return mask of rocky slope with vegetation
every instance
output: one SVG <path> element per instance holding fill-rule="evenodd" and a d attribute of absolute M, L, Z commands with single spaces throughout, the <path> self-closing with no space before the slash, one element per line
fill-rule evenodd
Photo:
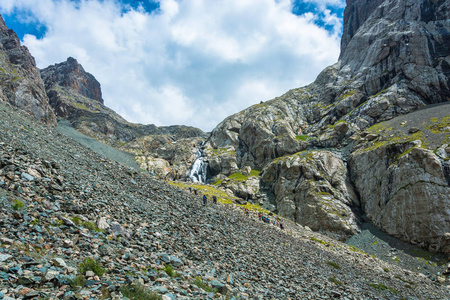
<path fill-rule="evenodd" d="M 40 125 L 10 105 L 0 101 L 0 202 L 0 296 L 4 299 L 125 299 L 124 294 L 130 299 L 260 299 L 316 299 L 320 298 L 365 299 L 447 299 L 449 290 L 443 275 L 437 273 L 428 276 L 380 260 L 358 249 L 321 235 L 288 220 L 280 219 L 286 230 L 259 221 L 256 211 L 247 216 L 219 194 L 219 203 L 201 206 L 201 196 L 154 179 L 146 174 L 110 161 L 50 128 Z"/>
<path fill-rule="evenodd" d="M 308 86 L 292 90 L 275 99 L 257 104 L 225 119 L 213 130 L 208 141 L 209 153 L 220 153 L 207 157 L 212 182 L 240 173 L 245 168 L 261 171 L 260 186 L 265 195 L 257 201 L 266 206 L 275 205 L 274 211 L 303 225 L 326 232 L 334 232 L 344 239 L 358 231 L 358 220 L 362 217 L 396 237 L 434 251 L 449 253 L 450 215 L 448 148 L 450 144 L 449 104 L 434 109 L 431 104 L 448 103 L 450 99 L 450 10 L 448 1 L 387 1 L 348 0 L 344 15 L 344 30 L 341 43 L 341 53 L 338 63 L 327 68 Z M 382 123 L 389 120 L 403 126 L 403 132 L 383 130 L 378 132 Z M 418 116 L 425 116 L 420 124 L 414 121 Z M 320 215 L 319 221 L 310 214 Z"/>

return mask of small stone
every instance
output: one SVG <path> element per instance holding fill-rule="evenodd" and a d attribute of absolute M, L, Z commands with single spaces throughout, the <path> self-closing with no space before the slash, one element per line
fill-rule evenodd
<path fill-rule="evenodd" d="M 4 244 L 10 245 L 13 244 L 13 240 L 5 237 L 1 237 L 0 240 L 1 243 Z"/>
<path fill-rule="evenodd" d="M 210 285 L 214 288 L 216 288 L 220 293 L 225 294 L 227 293 L 227 289 L 225 285 L 219 281 L 217 280 L 212 280 L 211 282 L 210 280 Z"/>
<path fill-rule="evenodd" d="M 63 221 L 64 225 L 74 227 L 76 227 L 76 224 L 71 220 L 67 218 L 63 217 L 60 219 Z"/>
<path fill-rule="evenodd" d="M 151 289 L 155 292 L 162 294 L 164 294 L 168 292 L 168 289 L 166 287 L 162 286 L 156 286 L 158 287 L 154 287 Z"/>
<path fill-rule="evenodd" d="M 102 230 L 106 230 L 110 228 L 110 226 L 107 222 L 107 219 L 104 217 L 100 217 L 97 221 L 97 227 Z"/>
<path fill-rule="evenodd" d="M 34 177 L 27 173 L 24 172 L 21 174 L 22 180 L 29 181 L 34 181 Z"/>
<path fill-rule="evenodd" d="M 184 263 L 178 258 L 174 256 L 169 255 L 165 253 L 160 253 L 162 254 L 158 254 L 158 257 L 165 263 L 171 264 L 174 267 L 181 267 Z"/>
<path fill-rule="evenodd" d="M 4 262 L 11 258 L 12 256 L 8 254 L 0 254 L 0 262 Z"/>
<path fill-rule="evenodd" d="M 88 270 L 85 275 L 87 277 L 94 277 L 95 275 L 95 273 L 93 271 L 89 270 Z"/>
<path fill-rule="evenodd" d="M 73 241 L 71 240 L 64 240 L 63 243 L 63 247 L 68 248 L 72 248 L 73 246 Z"/>
<path fill-rule="evenodd" d="M 368 141 L 372 141 L 379 137 L 379 135 L 375 134 L 368 134 L 366 137 L 366 138 Z"/>
<path fill-rule="evenodd" d="M 415 133 L 419 131 L 420 131 L 420 129 L 416 127 L 411 127 L 408 132 L 411 134 Z"/>
<path fill-rule="evenodd" d="M 65 262 L 62 258 L 54 258 L 53 257 L 52 262 L 55 266 L 60 267 L 67 268 L 67 264 Z"/>
<path fill-rule="evenodd" d="M 44 280 L 48 282 L 49 281 L 53 280 L 58 274 L 59 276 L 59 272 L 55 270 L 49 269 L 48 269 L 45 274 L 44 276 Z"/>

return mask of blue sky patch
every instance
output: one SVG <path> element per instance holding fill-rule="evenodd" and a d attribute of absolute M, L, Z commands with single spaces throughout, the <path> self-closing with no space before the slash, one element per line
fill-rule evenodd
<path fill-rule="evenodd" d="M 14 30 L 18 36 L 20 40 L 23 40 L 24 35 L 29 34 L 36 36 L 38 39 L 42 38 L 45 34 L 47 30 L 46 26 L 35 19 L 34 16 L 26 12 L 22 11 L 19 12 L 15 10 L 12 14 L 3 14 L 2 16 L 6 24 L 9 28 Z"/>

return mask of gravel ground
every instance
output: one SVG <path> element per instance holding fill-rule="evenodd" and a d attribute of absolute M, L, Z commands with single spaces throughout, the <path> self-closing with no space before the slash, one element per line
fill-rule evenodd
<path fill-rule="evenodd" d="M 56 129 L 61 133 L 68 137 L 73 139 L 95 152 L 111 160 L 133 168 L 140 171 L 140 167 L 134 159 L 134 156 L 131 154 L 117 149 L 100 142 L 77 131 L 71 126 L 69 121 L 65 120 L 59 120 L 58 125 Z"/>
<path fill-rule="evenodd" d="M 375 255 L 378 258 L 387 262 L 415 272 L 419 272 L 434 280 L 446 270 L 446 266 L 447 258 L 441 254 L 432 253 L 419 248 L 388 235 L 370 224 L 365 222 L 361 227 L 361 232 L 355 235 L 345 242 L 346 244 L 354 246 L 366 252 L 371 255 Z"/>

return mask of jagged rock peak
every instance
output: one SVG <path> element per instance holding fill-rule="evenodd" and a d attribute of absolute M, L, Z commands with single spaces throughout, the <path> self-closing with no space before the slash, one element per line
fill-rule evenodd
<path fill-rule="evenodd" d="M 41 75 L 44 80 L 47 90 L 56 85 L 69 88 L 73 90 L 77 93 L 88 98 L 95 100 L 103 104 L 103 102 L 100 83 L 95 78 L 93 75 L 85 71 L 81 64 L 78 63 L 76 59 L 70 57 L 64 62 L 53 65 L 41 70 Z"/>
<path fill-rule="evenodd" d="M 3 19 L 3 18 L 0 14 L 0 31 L 2 31 L 9 30 L 6 24 Z"/>
<path fill-rule="evenodd" d="M 56 119 L 52 110 L 48 103 L 49 102 L 39 70 L 36 66 L 35 60 L 26 47 L 21 45 L 20 41 L 15 32 L 8 28 L 0 14 L 0 101 L 4 101 L 28 113 L 35 119 L 48 125 L 56 125 Z"/>

